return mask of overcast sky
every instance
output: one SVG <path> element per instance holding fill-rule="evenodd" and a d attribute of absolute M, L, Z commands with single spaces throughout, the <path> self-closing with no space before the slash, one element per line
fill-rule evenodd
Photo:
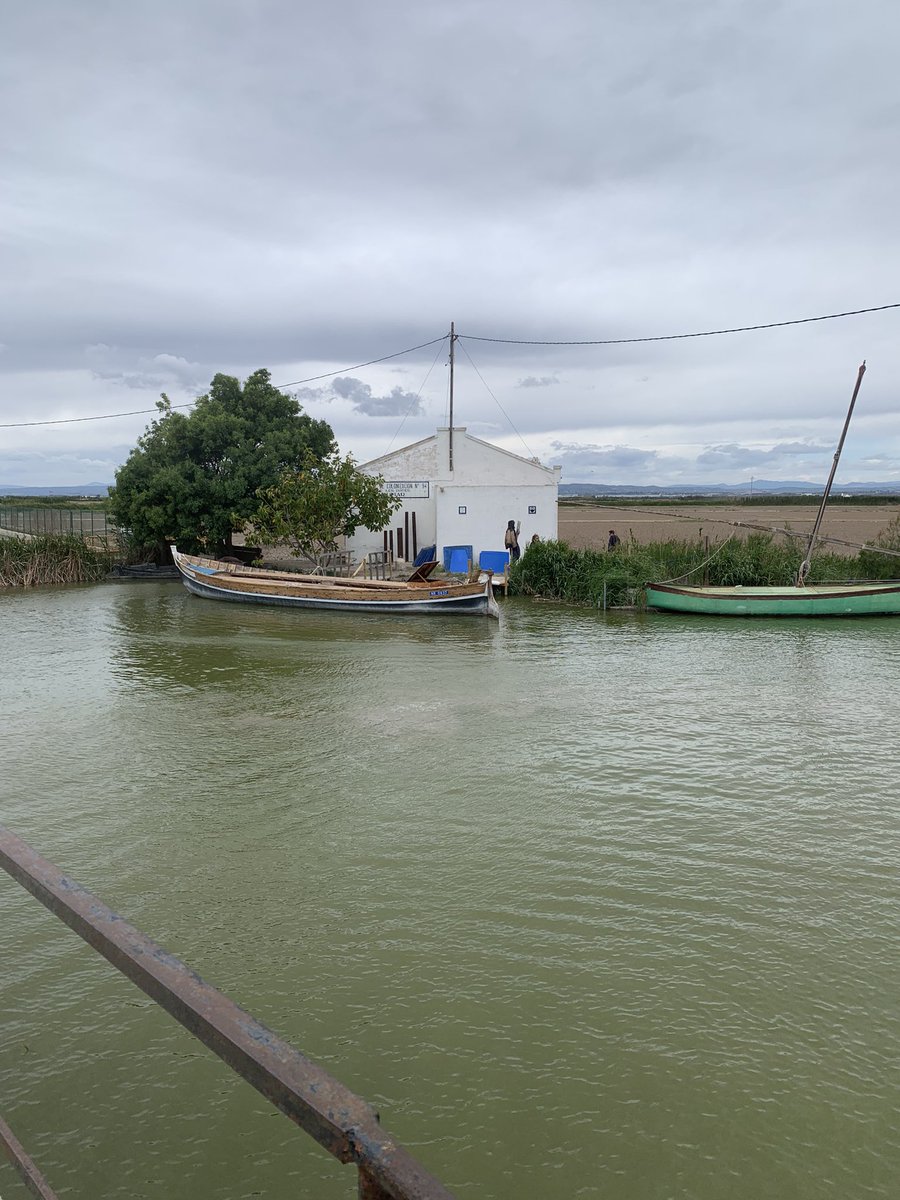
<path fill-rule="evenodd" d="M 332 423 L 342 449 L 364 460 L 428 435 L 447 420 L 447 343 L 364 370 L 346 369 L 448 333 L 518 339 L 586 340 L 680 333 L 803 317 L 900 302 L 900 72 L 897 67 L 900 8 L 891 0 L 580 0 L 429 3 L 425 0 L 134 0 L 35 0 L 5 7 L 0 53 L 2 184 L 0 188 L 0 424 L 151 409 L 160 390 L 181 404 L 203 391 L 217 370 L 243 376 L 264 365 L 280 385 L 337 370 L 337 377 L 295 388 L 306 411 Z M 460 340 L 454 422 L 515 452 L 563 465 L 565 481 L 661 483 L 825 478 L 860 360 L 869 365 L 838 480 L 900 480 L 900 309 L 817 324 L 711 338 L 621 346 L 543 347 Z M 0 485 L 110 483 L 149 419 L 138 417 L 0 430 Z"/>

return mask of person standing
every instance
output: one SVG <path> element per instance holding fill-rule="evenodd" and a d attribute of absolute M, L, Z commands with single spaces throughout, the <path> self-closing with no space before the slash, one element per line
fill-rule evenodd
<path fill-rule="evenodd" d="M 521 552 L 519 546 L 518 537 L 521 526 L 521 522 L 517 523 L 513 520 L 509 520 L 505 533 L 504 542 L 505 548 L 509 550 L 511 562 L 518 561 Z"/>
<path fill-rule="evenodd" d="M 614 529 L 610 529 L 608 539 L 607 550 L 610 551 L 614 550 L 620 543 L 620 539 Z"/>

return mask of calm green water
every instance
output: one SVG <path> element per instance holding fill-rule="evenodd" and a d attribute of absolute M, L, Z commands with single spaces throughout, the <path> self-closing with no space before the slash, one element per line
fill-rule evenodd
<path fill-rule="evenodd" d="M 247 609 L 197 600 L 178 585 L 128 584 L 0 596 L 1 820 L 379 1108 L 384 1124 L 462 1198 L 599 1197 L 617 1200 L 894 1197 L 900 1172 L 900 1013 L 898 753 L 900 622 L 753 623 L 596 613 L 522 602 L 506 603 L 501 625 L 476 618 L 371 619 Z M 4 875 L 0 876 L 0 1109 L 67 1200 L 179 1197 L 352 1197 L 356 1178 L 317 1148 Z M 3 1200 L 25 1195 L 7 1167 L 0 1167 Z"/>

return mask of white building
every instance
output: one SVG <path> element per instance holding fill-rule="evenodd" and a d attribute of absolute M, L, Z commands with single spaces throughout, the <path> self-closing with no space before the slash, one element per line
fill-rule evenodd
<path fill-rule="evenodd" d="M 435 544 L 438 561 L 443 561 L 446 546 L 470 546 L 475 564 L 482 550 L 503 551 L 505 530 L 510 519 L 521 523 L 520 544 L 523 548 L 536 532 L 542 540 L 556 539 L 558 531 L 557 502 L 561 467 L 546 467 L 534 459 L 526 459 L 467 434 L 465 427 L 441 428 L 433 436 L 362 465 L 361 470 L 384 478 L 388 490 L 402 500 L 402 507 L 393 515 L 389 531 L 360 530 L 346 543 L 356 560 L 371 552 L 384 550 L 386 540 L 397 558 L 412 561 L 421 549 Z"/>

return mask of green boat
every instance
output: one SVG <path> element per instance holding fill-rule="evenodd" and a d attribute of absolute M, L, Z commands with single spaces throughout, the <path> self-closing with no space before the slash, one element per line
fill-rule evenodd
<path fill-rule="evenodd" d="M 805 554 L 794 583 L 786 586 L 732 586 L 728 587 L 682 586 L 676 581 L 647 584 L 646 599 L 648 607 L 664 611 L 722 616 L 791 617 L 839 617 L 900 615 L 900 584 L 875 582 L 807 585 L 806 579 L 842 449 L 866 367 L 865 361 L 859 369 L 844 425 Z"/>
<path fill-rule="evenodd" d="M 900 616 L 900 583 L 866 583 L 825 585 L 749 587 L 690 587 L 662 584 L 647 585 L 646 593 L 648 606 L 658 610 L 709 615 L 750 617 L 807 617 Z"/>

